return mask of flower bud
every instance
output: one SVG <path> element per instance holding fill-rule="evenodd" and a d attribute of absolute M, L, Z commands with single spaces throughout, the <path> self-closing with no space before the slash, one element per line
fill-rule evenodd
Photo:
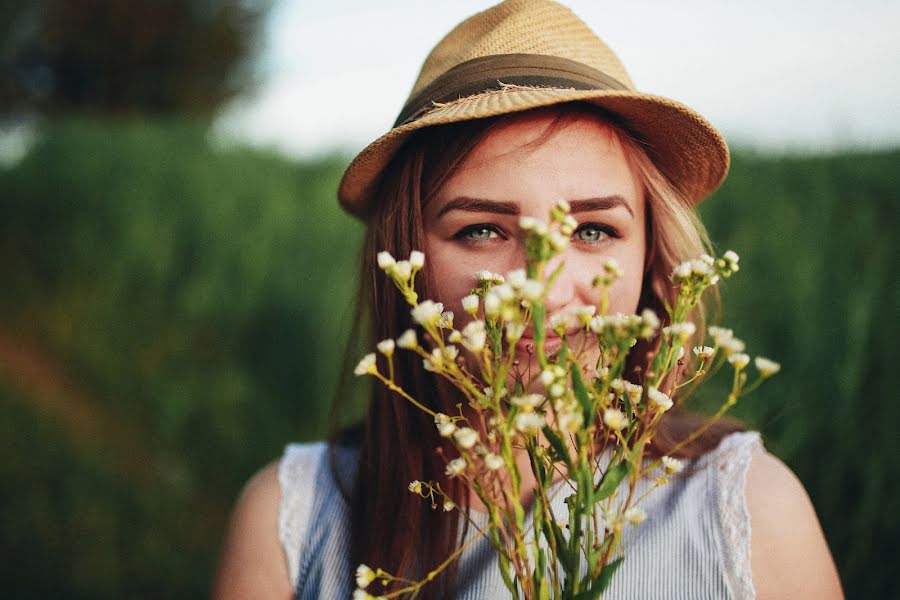
<path fill-rule="evenodd" d="M 376 357 L 375 353 L 367 353 L 360 361 L 354 370 L 354 374 L 357 375 L 373 374 L 377 372 L 376 363 Z"/>
<path fill-rule="evenodd" d="M 492 292 L 490 292 L 484 296 L 484 312 L 487 319 L 495 319 L 499 316 L 501 305 L 501 301 L 499 297 Z"/>
<path fill-rule="evenodd" d="M 416 335 L 415 331 L 411 329 L 407 329 L 397 340 L 396 345 L 401 348 L 406 349 L 412 349 L 416 348 L 418 344 Z"/>
<path fill-rule="evenodd" d="M 493 453 L 489 453 L 484 457 L 485 466 L 490 470 L 496 470 L 502 467 L 504 463 L 501 457 Z"/>
<path fill-rule="evenodd" d="M 741 370 L 746 367 L 750 359 L 748 355 L 744 353 L 735 353 L 728 356 L 728 361 L 734 366 L 736 370 Z"/>
<path fill-rule="evenodd" d="M 393 267 L 397 263 L 393 257 L 388 251 L 383 251 L 378 253 L 376 257 L 378 266 L 383 270 L 387 271 Z"/>
<path fill-rule="evenodd" d="M 388 357 L 392 356 L 395 348 L 395 343 L 393 339 L 386 339 L 379 342 L 376 346 L 379 352 Z"/>
<path fill-rule="evenodd" d="M 453 477 L 461 475 L 465 470 L 467 465 L 464 459 L 460 458 L 456 458 L 448 462 L 445 471 L 448 476 Z"/>
<path fill-rule="evenodd" d="M 409 262 L 411 266 L 414 270 L 419 270 L 424 266 L 425 262 L 425 255 L 420 251 L 415 250 L 410 253 Z"/>
<path fill-rule="evenodd" d="M 777 373 L 781 369 L 781 365 L 779 363 L 763 357 L 755 357 L 754 362 L 757 369 L 763 377 L 769 377 Z"/>
<path fill-rule="evenodd" d="M 479 305 L 479 298 L 476 294 L 471 294 L 466 296 L 462 300 L 462 306 L 465 312 L 473 316 L 477 313 Z"/>
<path fill-rule="evenodd" d="M 468 427 L 464 427 L 456 430 L 453 434 L 454 439 L 458 445 L 460 447 L 464 449 L 471 449 L 478 440 L 478 435 L 476 431 Z"/>
<path fill-rule="evenodd" d="M 402 280 L 407 280 L 411 276 L 412 272 L 412 266 L 410 262 L 406 260 L 402 260 L 395 263 L 393 270 L 393 274 L 395 278 Z"/>

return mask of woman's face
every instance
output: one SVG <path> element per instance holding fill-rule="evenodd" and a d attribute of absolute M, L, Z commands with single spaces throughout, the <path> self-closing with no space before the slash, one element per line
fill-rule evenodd
<path fill-rule="evenodd" d="M 645 204 L 642 185 L 634 174 L 615 135 L 604 121 L 581 115 L 535 146 L 527 146 L 544 135 L 554 115 L 526 115 L 502 125 L 476 146 L 456 172 L 424 208 L 427 267 L 437 299 L 456 315 L 456 327 L 461 328 L 468 319 L 460 301 L 475 285 L 474 272 L 485 269 L 502 275 L 525 265 L 523 237 L 518 225 L 519 216 L 531 216 L 548 222 L 550 209 L 561 199 L 569 201 L 571 213 L 579 223 L 568 249 L 548 263 L 548 273 L 562 259 L 566 267 L 546 298 L 548 316 L 574 305 L 600 305 L 600 292 L 590 284 L 608 259 L 615 259 L 626 273 L 610 289 L 609 313 L 635 314 L 641 291 L 645 253 Z M 559 340 L 548 339 L 547 350 L 552 352 Z M 527 346 L 529 332 L 520 344 Z"/>

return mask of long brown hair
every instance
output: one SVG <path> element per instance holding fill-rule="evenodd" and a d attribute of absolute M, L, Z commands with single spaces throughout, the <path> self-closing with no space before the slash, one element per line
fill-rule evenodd
<path fill-rule="evenodd" d="M 379 385 L 374 385 L 361 428 L 332 432 L 332 445 L 351 443 L 359 448 L 359 467 L 353 487 L 346 491 L 352 514 L 351 560 L 407 577 L 423 577 L 458 547 L 461 541 L 459 512 L 435 510 L 406 489 L 411 480 L 435 480 L 467 510 L 468 497 L 459 480 L 446 477 L 442 443 L 429 416 Z M 383 249 L 400 258 L 425 247 L 422 207 L 453 174 L 479 142 L 516 115 L 503 116 L 418 130 L 387 168 L 376 192 L 374 213 L 369 217 L 362 261 L 356 323 L 366 323 L 369 346 L 380 339 L 391 338 L 412 325 L 407 304 L 375 264 L 376 254 Z M 672 302 L 674 290 L 668 277 L 676 263 L 705 251 L 710 246 L 704 230 L 687 201 L 656 168 L 639 143 L 616 117 L 589 105 L 571 104 L 539 109 L 556 117 L 536 144 L 540 144 L 579 115 L 589 115 L 610 125 L 633 168 L 644 184 L 647 204 L 647 258 L 639 310 L 648 307 L 664 316 L 665 301 Z M 395 354 L 395 379 L 410 394 L 437 411 L 451 413 L 458 400 L 452 389 L 424 370 L 414 353 Z M 664 422 L 649 452 L 656 456 L 664 455 L 698 426 L 696 416 L 672 414 Z M 724 435 L 742 428 L 738 423 L 722 422 L 674 454 L 680 457 L 695 457 L 715 447 Z M 453 567 L 434 580 L 424 595 L 430 598 L 453 597 L 456 571 Z M 633 351 L 632 380 L 640 382 L 640 365 L 652 346 L 642 346 Z M 419 298 L 432 298 L 428 277 L 421 277 L 418 286 Z M 332 423 L 342 411 L 345 387 L 338 388 Z M 356 356 L 347 356 L 342 377 L 347 377 Z M 358 345 L 351 339 L 347 352 L 358 353 Z M 694 320 L 702 320 L 701 309 Z"/>

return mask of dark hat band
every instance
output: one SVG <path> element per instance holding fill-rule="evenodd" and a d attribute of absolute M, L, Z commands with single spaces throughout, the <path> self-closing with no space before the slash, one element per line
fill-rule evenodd
<path fill-rule="evenodd" d="M 508 85 L 585 90 L 607 89 L 616 90 L 628 90 L 629 88 L 614 78 L 598 70 L 579 62 L 555 56 L 534 54 L 503 54 L 481 57 L 460 63 L 440 76 L 413 97 L 408 100 L 394 123 L 395 127 L 414 121 L 437 103 L 444 103 L 489 91 L 499 90 Z"/>

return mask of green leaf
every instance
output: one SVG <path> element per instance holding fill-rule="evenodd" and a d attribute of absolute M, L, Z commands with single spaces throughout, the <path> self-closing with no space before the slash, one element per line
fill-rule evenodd
<path fill-rule="evenodd" d="M 601 571 L 599 575 L 593 581 L 591 587 L 587 590 L 573 597 L 572 600 L 596 600 L 608 586 L 611 581 L 613 575 L 623 561 L 623 557 L 620 557 L 607 564 Z"/>
<path fill-rule="evenodd" d="M 592 588 L 576 595 L 571 600 L 596 600 L 599 596 L 601 592 L 600 589 L 596 590 Z"/>
<path fill-rule="evenodd" d="M 532 308 L 532 320 L 534 332 L 533 336 L 536 341 L 538 340 L 542 343 L 545 339 L 545 326 L 544 322 L 546 315 L 546 307 L 541 303 L 535 303 Z"/>
<path fill-rule="evenodd" d="M 596 590 L 598 594 L 602 593 L 608 586 L 611 581 L 613 575 L 622 563 L 625 557 L 619 557 L 609 563 L 603 568 L 598 576 L 594 581 L 590 591 Z"/>
<path fill-rule="evenodd" d="M 580 369 L 576 364 L 571 371 L 571 376 L 573 388 L 576 397 L 584 412 L 584 420 L 586 424 L 593 423 L 595 416 L 593 402 L 590 394 L 582 378 Z"/>
<path fill-rule="evenodd" d="M 511 564 L 508 558 L 503 553 L 498 553 L 498 566 L 499 570 L 506 586 L 513 595 L 516 596 L 516 586 L 510 574 Z"/>
<path fill-rule="evenodd" d="M 539 600 L 550 600 L 551 597 L 550 592 L 549 585 L 546 579 L 542 579 L 539 591 Z"/>
<path fill-rule="evenodd" d="M 542 430 L 543 434 L 550 443 L 557 456 L 562 460 L 571 472 L 573 468 L 565 443 L 549 426 L 545 426 Z"/>
<path fill-rule="evenodd" d="M 551 540 L 548 536 L 552 535 L 555 543 L 557 554 L 557 559 L 562 566 L 565 574 L 575 570 L 577 563 L 577 555 L 569 550 L 569 545 L 561 529 L 554 520 L 550 520 L 543 532 L 549 546 Z M 550 533 L 546 532 L 549 527 Z"/>
<path fill-rule="evenodd" d="M 597 501 L 605 499 L 612 495 L 627 474 L 629 469 L 629 464 L 626 460 L 622 460 L 614 466 L 609 467 L 602 477 L 595 490 L 593 501 Z"/>

